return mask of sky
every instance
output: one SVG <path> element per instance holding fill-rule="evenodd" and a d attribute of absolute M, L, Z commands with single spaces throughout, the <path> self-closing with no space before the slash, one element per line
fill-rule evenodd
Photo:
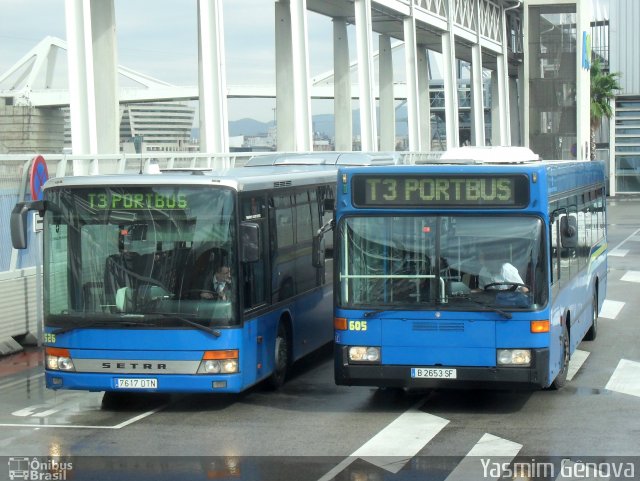
<path fill-rule="evenodd" d="M 169 83 L 182 86 L 197 85 L 197 0 L 115 0 L 116 28 L 119 64 Z M 260 84 L 275 85 L 274 0 L 224 0 L 223 5 L 227 78 L 228 85 Z M 45 37 L 50 36 L 66 39 L 64 0 L 0 0 L 0 73 L 4 73 Z M 329 18 L 308 12 L 310 72 L 312 77 L 332 69 L 332 26 Z M 249 117 L 264 121 L 272 120 L 275 101 L 254 99 L 250 100 L 229 99 L 229 120 Z"/>
<path fill-rule="evenodd" d="M 197 0 L 115 0 L 118 64 L 175 85 L 186 86 L 197 86 Z M 275 85 L 274 0 L 223 0 L 227 81 L 228 85 Z M 64 0 L 0 0 L 0 74 L 5 72 L 47 35 L 66 39 Z M 311 78 L 332 69 L 332 20 L 308 11 L 309 57 Z M 250 117 L 264 122 L 273 120 L 274 99 L 229 99 L 229 120 Z M 330 113 L 332 103 L 312 100 L 312 114 Z M 610 0 L 591 0 L 596 17 L 606 10 Z M 394 77 L 402 76 L 402 51 L 394 53 Z M 354 26 L 349 26 L 350 57 L 355 58 Z M 374 46 L 378 42 L 374 34 Z"/>

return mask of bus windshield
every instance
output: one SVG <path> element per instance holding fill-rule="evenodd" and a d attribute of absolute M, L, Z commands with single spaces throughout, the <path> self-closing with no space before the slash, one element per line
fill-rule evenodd
<path fill-rule="evenodd" d="M 446 215 L 440 216 L 357 216 L 345 218 L 339 228 L 340 288 L 337 294 L 339 306 L 347 308 L 426 308 L 464 310 L 488 310 L 537 309 L 546 305 L 548 293 L 543 223 L 540 218 L 531 216 L 480 216 Z"/>
<path fill-rule="evenodd" d="M 71 188 L 49 189 L 46 194 L 47 208 L 45 216 L 45 323 L 49 326 L 68 328 L 96 326 L 133 326 L 166 327 L 196 325 L 210 327 L 237 324 L 237 281 L 233 273 L 236 262 L 235 197 L 232 190 L 221 188 L 215 189 L 192 186 L 97 186 L 90 188 Z M 224 273 L 224 279 L 215 278 L 220 271 Z"/>

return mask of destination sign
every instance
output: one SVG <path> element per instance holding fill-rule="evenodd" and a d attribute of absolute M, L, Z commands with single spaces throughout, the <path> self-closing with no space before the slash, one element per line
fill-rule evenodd
<path fill-rule="evenodd" d="M 103 192 L 87 193 L 87 198 L 90 208 L 95 209 L 110 209 L 129 210 L 152 209 L 184 209 L 188 207 L 187 195 L 183 194 L 160 194 L 146 191 L 138 193 L 112 193 L 108 194 Z"/>
<path fill-rule="evenodd" d="M 421 207 L 469 208 L 492 207 L 519 208 L 527 206 L 529 202 L 529 181 L 526 175 L 495 175 L 491 174 L 473 175 L 459 174 L 453 175 L 429 174 L 407 175 L 409 174 L 369 175 L 354 175 L 352 180 L 353 204 L 359 207 L 379 207 L 384 208 L 401 207 Z"/>

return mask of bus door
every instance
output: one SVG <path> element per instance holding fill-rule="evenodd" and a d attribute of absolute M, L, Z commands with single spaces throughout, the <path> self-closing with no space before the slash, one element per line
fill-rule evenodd
<path fill-rule="evenodd" d="M 264 195 L 258 194 L 251 194 L 240 197 L 240 235 L 239 243 L 240 275 L 239 284 L 241 292 L 241 304 L 245 321 L 243 358 L 242 363 L 245 370 L 245 381 L 249 383 L 263 377 L 262 369 L 266 364 L 267 351 L 265 345 L 264 340 L 268 338 L 268 328 L 271 323 L 263 322 L 260 313 L 269 306 L 269 288 L 268 233 L 266 199 Z M 255 375 L 257 379 L 250 379 Z"/>

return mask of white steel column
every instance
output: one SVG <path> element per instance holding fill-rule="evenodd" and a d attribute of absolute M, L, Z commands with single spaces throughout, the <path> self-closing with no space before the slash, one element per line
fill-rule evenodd
<path fill-rule="evenodd" d="M 509 88 L 508 44 L 510 36 L 507 26 L 506 12 L 503 6 L 501 14 L 503 36 L 502 47 L 502 54 L 498 56 L 497 61 L 498 86 L 499 92 L 498 101 L 498 105 L 500 116 L 500 145 L 511 145 L 510 103 Z M 525 7 L 525 11 L 528 9 Z"/>
<path fill-rule="evenodd" d="M 120 134 L 120 117 L 117 60 L 116 26 L 114 0 L 91 0 L 91 30 L 93 57 L 94 61 L 93 65 L 95 86 L 96 127 L 97 153 L 103 154 L 119 152 Z"/>
<path fill-rule="evenodd" d="M 200 151 L 210 153 L 225 153 L 229 151 L 228 119 L 224 33 L 223 12 L 222 0 L 198 0 L 199 63 L 199 100 L 200 122 Z M 229 165 L 218 165 L 223 168 Z"/>
<path fill-rule="evenodd" d="M 386 35 L 379 35 L 379 80 L 380 138 L 380 150 L 385 151 L 391 151 L 395 150 L 395 101 L 394 94 L 392 54 L 390 37 Z"/>
<path fill-rule="evenodd" d="M 483 92 L 482 57 L 481 46 L 478 44 L 471 47 L 472 55 L 471 78 L 472 124 L 471 133 L 471 144 L 477 146 L 485 146 L 485 140 L 484 105 Z"/>
<path fill-rule="evenodd" d="M 281 0 L 275 3 L 276 9 L 276 109 L 278 150 L 285 151 L 311 151 L 313 147 L 312 142 L 311 111 L 309 91 L 309 74 L 307 36 L 306 0 L 297 0 L 285 1 Z"/>
<path fill-rule="evenodd" d="M 117 95 L 117 72 L 114 5 L 113 0 L 65 0 L 65 17 L 68 45 L 67 49 L 70 104 L 70 116 L 73 154 L 80 155 L 119 152 L 119 113 Z M 75 160 L 73 168 L 74 175 L 97 173 L 97 160 L 88 165 L 85 161 Z"/>
<path fill-rule="evenodd" d="M 290 0 L 292 34 L 292 40 L 294 91 L 294 108 L 296 151 L 313 151 L 311 112 L 309 78 L 308 42 L 307 23 L 306 0 Z"/>
<path fill-rule="evenodd" d="M 377 133 L 375 113 L 375 97 L 373 89 L 373 70 L 372 37 L 371 0 L 355 0 L 354 4 L 355 10 L 356 37 L 358 68 L 358 78 L 360 98 L 360 110 L 361 150 L 366 151 L 377 151 Z"/>
<path fill-rule="evenodd" d="M 458 96 L 457 73 L 457 65 L 455 55 L 454 15 L 454 9 L 453 2 L 449 0 L 447 13 L 448 21 L 448 26 L 447 31 L 442 36 L 443 71 L 444 83 L 446 127 L 446 134 L 447 148 L 453 148 L 459 146 Z"/>
<path fill-rule="evenodd" d="M 419 103 L 420 143 L 422 151 L 431 151 L 431 114 L 429 76 L 429 60 L 427 47 L 422 45 L 417 47 L 418 81 Z"/>
<path fill-rule="evenodd" d="M 345 18 L 333 18 L 334 80 L 334 105 L 335 127 L 335 149 L 338 151 L 352 151 L 352 119 L 350 70 L 349 49 L 347 31 L 347 23 Z"/>
<path fill-rule="evenodd" d="M 295 151 L 294 122 L 293 108 L 294 103 L 293 82 L 293 64 L 291 38 L 291 16 L 288 1 L 276 1 L 275 5 L 275 27 L 276 49 L 275 55 L 276 63 L 276 127 L 277 147 L 278 151 Z"/>
<path fill-rule="evenodd" d="M 476 19 L 478 19 L 478 23 L 476 26 L 476 44 L 471 46 L 472 59 L 470 92 L 471 98 L 471 115 L 472 119 L 471 134 L 471 144 L 477 146 L 485 146 L 485 140 L 484 106 L 483 89 L 483 73 L 482 54 L 480 30 L 481 9 L 480 2 L 476 0 L 474 6 Z"/>
<path fill-rule="evenodd" d="M 576 110 L 577 120 L 576 124 L 577 132 L 577 158 L 590 160 L 590 76 L 591 52 L 587 37 L 591 35 L 591 29 L 590 25 L 592 9 L 591 8 L 591 2 L 576 1 L 577 27 L 576 38 L 576 70 L 577 74 L 576 85 Z"/>
<path fill-rule="evenodd" d="M 404 18 L 403 22 L 405 55 L 406 83 L 407 91 L 408 131 L 409 151 L 422 151 L 421 143 L 420 104 L 420 97 L 418 87 L 418 65 L 416 41 L 416 24 L 412 6 L 411 11 L 412 15 Z"/>

